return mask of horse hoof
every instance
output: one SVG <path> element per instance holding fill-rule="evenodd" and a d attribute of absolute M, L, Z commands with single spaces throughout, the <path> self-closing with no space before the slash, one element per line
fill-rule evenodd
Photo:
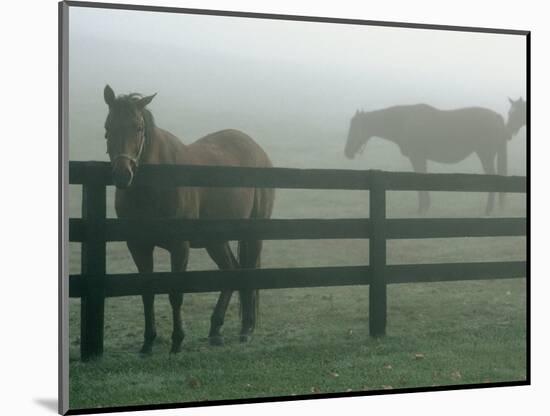
<path fill-rule="evenodd" d="M 171 353 L 177 353 L 181 351 L 181 346 L 185 336 L 183 331 L 179 332 L 177 332 L 173 334 L 172 335 Z"/>
<path fill-rule="evenodd" d="M 177 344 L 179 345 L 172 345 L 170 352 L 170 354 L 176 354 L 180 352 L 181 352 L 181 344 Z"/>
<path fill-rule="evenodd" d="M 141 355 L 150 355 L 152 352 L 152 348 L 157 336 L 156 332 L 151 332 L 153 333 L 147 333 L 145 334 L 143 344 L 141 349 L 140 352 Z"/>
<path fill-rule="evenodd" d="M 251 334 L 240 334 L 239 339 L 240 342 L 242 343 L 246 343 L 250 342 L 252 337 Z"/>
<path fill-rule="evenodd" d="M 209 339 L 209 344 L 212 346 L 222 346 L 224 345 L 224 341 L 223 336 L 219 335 L 215 335 L 217 336 L 210 336 Z"/>
<path fill-rule="evenodd" d="M 148 356 L 152 354 L 152 345 L 143 345 L 139 353 L 143 356 Z"/>

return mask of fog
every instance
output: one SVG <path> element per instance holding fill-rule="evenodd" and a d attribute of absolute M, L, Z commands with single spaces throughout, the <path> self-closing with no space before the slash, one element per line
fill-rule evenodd
<path fill-rule="evenodd" d="M 509 97 L 526 96 L 525 40 L 523 36 L 257 19 L 98 9 L 71 7 L 69 19 L 69 141 L 71 160 L 106 160 L 103 124 L 108 110 L 102 98 L 104 85 L 109 83 L 117 94 L 136 92 L 146 94 L 159 93 L 150 106 L 159 127 L 167 129 L 188 143 L 221 128 L 237 128 L 246 132 L 265 148 L 276 166 L 411 170 L 410 163 L 392 143 L 378 139 L 371 140 L 364 153 L 353 160 L 345 159 L 343 151 L 350 119 L 357 109 L 372 110 L 400 104 L 426 103 L 442 109 L 477 106 L 490 108 L 506 117 Z M 509 144 L 509 174 L 525 174 L 525 128 Z M 481 172 L 480 161 L 473 156 L 457 165 L 429 164 L 429 171 Z"/>

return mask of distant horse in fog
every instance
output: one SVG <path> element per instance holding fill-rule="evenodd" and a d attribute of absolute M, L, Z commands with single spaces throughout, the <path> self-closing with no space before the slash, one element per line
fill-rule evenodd
<path fill-rule="evenodd" d="M 267 155 L 253 139 L 238 130 L 223 130 L 208 135 L 187 146 L 169 132 L 156 126 L 152 114 L 146 107 L 155 95 L 144 97 L 138 94 L 116 96 L 111 87 L 105 86 L 104 99 L 110 109 L 105 123 L 107 147 L 113 170 L 113 181 L 116 186 L 115 207 L 118 217 L 135 219 L 162 218 L 215 219 L 270 218 L 274 201 L 274 190 L 269 188 L 239 188 L 189 187 L 167 188 L 151 185 L 146 186 L 134 185 L 133 179 L 140 166 L 145 164 L 242 166 L 249 167 L 272 167 Z M 205 248 L 210 256 L 220 269 L 251 268 L 259 267 L 262 241 L 253 239 L 238 241 L 238 261 L 235 257 L 227 241 L 187 241 L 182 237 L 169 238 L 144 238 L 128 240 L 127 245 L 140 273 L 153 273 L 153 251 L 156 246 L 169 250 L 171 257 L 171 268 L 173 272 L 183 272 L 186 268 L 190 248 Z M 258 291 L 252 289 L 240 290 L 242 313 L 241 342 L 246 342 L 254 330 L 258 300 Z M 232 290 L 224 290 L 220 295 L 211 318 L 209 340 L 212 345 L 221 345 L 224 341 L 220 332 L 231 296 Z M 147 291 L 142 295 L 145 320 L 144 342 L 141 353 L 150 353 L 156 334 L 154 308 L 154 294 Z M 181 317 L 182 293 L 175 291 L 168 294 L 173 315 L 172 352 L 179 352 L 184 335 Z"/>
<path fill-rule="evenodd" d="M 380 110 L 367 112 L 357 111 L 351 120 L 344 154 L 350 159 L 363 150 L 370 137 L 379 137 L 397 144 L 402 154 L 409 158 L 416 173 L 427 173 L 427 160 L 448 164 L 460 162 L 475 152 L 480 160 L 485 174 L 507 175 L 507 143 L 526 122 L 526 102 L 521 98 L 516 101 L 509 99 L 511 106 L 506 124 L 502 116 L 491 110 L 485 108 L 475 107 L 450 110 L 440 110 L 425 104 L 396 106 Z M 429 193 L 422 190 L 419 194 L 419 213 L 426 213 L 430 204 Z M 494 206 L 494 193 L 489 193 L 485 214 L 490 214 Z M 504 205 L 504 194 L 500 193 L 500 205 Z"/>

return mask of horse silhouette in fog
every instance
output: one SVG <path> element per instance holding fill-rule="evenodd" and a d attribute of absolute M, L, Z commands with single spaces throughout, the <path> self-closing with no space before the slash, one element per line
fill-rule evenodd
<path fill-rule="evenodd" d="M 104 90 L 104 99 L 110 109 L 105 123 L 107 147 L 113 170 L 113 181 L 116 186 L 115 207 L 118 217 L 138 219 L 159 218 L 215 219 L 270 218 L 274 201 L 274 190 L 259 188 L 215 188 L 185 187 L 171 188 L 133 185 L 133 179 L 141 164 L 171 164 L 240 166 L 255 167 L 272 167 L 267 155 L 253 139 L 238 130 L 225 130 L 210 134 L 189 145 L 184 145 L 174 135 L 156 126 L 152 114 L 146 107 L 155 96 L 143 97 L 139 94 L 130 94 L 116 97 L 112 89 L 107 85 Z M 156 246 L 170 251 L 172 272 L 182 272 L 186 270 L 190 248 L 204 248 L 220 269 L 249 268 L 259 267 L 262 241 L 250 240 L 238 241 L 238 262 L 233 254 L 227 241 L 211 241 L 203 243 L 176 238 L 155 239 L 144 237 L 140 239 L 127 241 L 128 248 L 140 273 L 153 273 L 153 251 Z M 246 342 L 252 334 L 256 320 L 258 293 L 255 289 L 240 290 L 242 317 L 241 342 Z M 232 290 L 225 290 L 220 295 L 211 318 L 209 340 L 212 345 L 220 345 L 224 342 L 220 332 L 231 296 Z M 142 296 L 144 308 L 145 322 L 144 342 L 141 353 L 150 353 L 156 336 L 153 293 L 146 291 Z M 181 317 L 182 293 L 173 292 L 169 294 L 173 317 L 173 327 L 171 353 L 180 351 L 184 335 Z"/>
<path fill-rule="evenodd" d="M 526 122 L 526 102 L 521 98 L 516 101 L 509 99 L 511 106 L 506 124 L 502 116 L 491 110 L 485 108 L 475 107 L 450 110 L 440 110 L 425 104 L 396 106 L 384 109 L 367 112 L 357 111 L 351 120 L 344 154 L 350 159 L 363 150 L 370 137 L 379 137 L 397 144 L 402 154 L 409 158 L 416 173 L 427 173 L 427 160 L 448 164 L 460 162 L 473 153 L 477 154 L 480 160 L 485 174 L 507 175 L 507 143 Z M 424 213 L 428 210 L 430 203 L 428 191 L 419 191 L 419 212 Z M 490 214 L 494 206 L 494 193 L 489 193 L 485 214 Z M 501 207 L 504 203 L 504 194 L 500 193 Z"/>

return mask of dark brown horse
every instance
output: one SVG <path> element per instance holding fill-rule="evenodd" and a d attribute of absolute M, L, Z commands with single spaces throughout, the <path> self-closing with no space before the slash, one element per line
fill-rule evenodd
<path fill-rule="evenodd" d="M 505 123 L 503 117 L 495 112 L 485 108 L 475 107 L 452 110 L 440 110 L 425 104 L 396 106 L 369 112 L 357 112 L 351 120 L 348 136 L 344 152 L 347 158 L 352 158 L 364 147 L 370 138 L 376 136 L 396 143 L 403 155 L 409 158 L 416 173 L 427 173 L 427 160 L 448 164 L 460 162 L 473 153 L 477 154 L 486 174 L 507 175 L 507 143 L 526 122 L 525 101 L 521 98 L 516 101 L 510 100 L 511 106 L 508 123 Z M 419 194 L 419 212 L 424 213 L 429 207 L 429 193 L 422 190 Z M 489 193 L 486 209 L 486 215 L 492 212 L 494 204 L 494 193 Z M 504 194 L 500 194 L 501 206 L 504 201 Z"/>
<path fill-rule="evenodd" d="M 236 130 L 224 130 L 206 136 L 187 146 L 172 134 L 156 126 L 151 112 L 145 108 L 155 96 L 143 97 L 137 93 L 116 97 L 112 89 L 107 85 L 104 90 L 104 99 L 110 109 L 105 124 L 108 153 L 112 164 L 114 182 L 116 186 L 115 205 L 117 215 L 122 218 L 163 218 L 213 219 L 269 218 L 272 212 L 274 197 L 274 189 L 244 188 L 214 188 L 182 187 L 170 189 L 150 186 L 133 186 L 134 175 L 141 164 L 172 164 L 271 167 L 271 162 L 261 147 L 245 134 Z M 186 269 L 190 247 L 204 247 L 220 269 L 249 268 L 259 267 L 262 241 L 239 241 L 238 260 L 234 256 L 227 241 L 215 242 L 202 246 L 177 238 L 127 241 L 128 248 L 140 273 L 149 273 L 153 271 L 153 251 L 155 247 L 161 247 L 169 251 L 171 258 L 171 268 L 173 272 L 180 272 Z M 246 342 L 254 330 L 256 319 L 257 291 L 243 289 L 240 293 L 242 316 L 241 341 Z M 222 345 L 221 329 L 232 292 L 228 290 L 221 293 L 212 314 L 209 340 L 212 345 Z M 141 353 L 150 353 L 156 336 L 153 293 L 144 293 L 142 297 L 144 307 L 145 323 L 144 342 Z M 169 293 L 173 316 L 173 327 L 171 352 L 179 352 L 184 335 L 181 317 L 182 293 Z"/>

